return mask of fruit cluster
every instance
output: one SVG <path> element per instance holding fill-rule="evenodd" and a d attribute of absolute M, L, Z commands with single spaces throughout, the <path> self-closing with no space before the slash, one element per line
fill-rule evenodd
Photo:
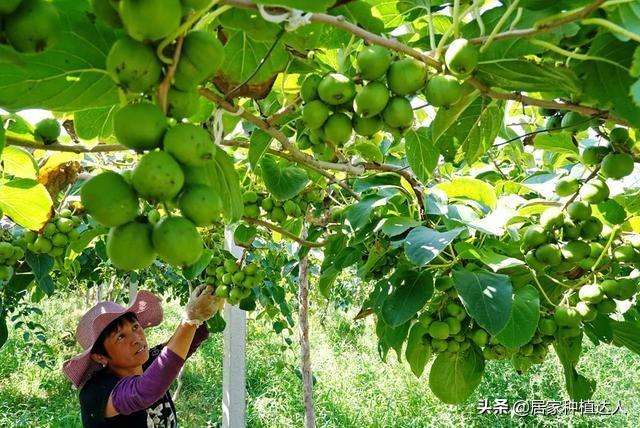
<path fill-rule="evenodd" d="M 269 194 L 251 191 L 245 192 L 243 196 L 244 208 L 244 215 L 250 218 L 260 218 L 262 208 L 268 217 L 273 223 L 283 224 L 290 218 L 301 218 L 306 213 L 310 206 L 320 204 L 324 198 L 324 194 L 320 188 L 309 187 L 309 188 L 290 199 L 284 201 L 280 200 Z"/>
<path fill-rule="evenodd" d="M 35 139 L 41 142 L 46 145 L 52 144 L 57 141 L 60 136 L 61 132 L 61 127 L 59 123 L 56 119 L 51 118 L 47 118 L 40 121 L 35 125 L 33 133 Z"/>
<path fill-rule="evenodd" d="M 256 263 L 249 263 L 240 267 L 233 256 L 224 251 L 219 251 L 214 256 L 204 272 L 203 277 L 204 283 L 214 286 L 216 296 L 226 298 L 229 303 L 233 305 L 240 303 L 241 300 L 251 297 L 253 287 L 260 286 L 264 278 L 264 274 Z"/>
<path fill-rule="evenodd" d="M 3 0 L 0 4 L 0 20 L 4 23 L 0 30 L 0 40 L 6 40 L 17 52 L 30 53 L 41 52 L 48 48 L 56 41 L 60 26 L 60 16 L 52 2 L 45 0 Z"/>
<path fill-rule="evenodd" d="M 23 259 L 25 254 L 24 249 L 12 236 L 9 232 L 3 229 L 0 238 L 0 285 L 3 285 L 10 281 L 14 273 L 14 267 L 19 261 Z"/>
<path fill-rule="evenodd" d="M 202 10 L 210 5 L 210 1 L 198 0 L 163 0 L 160 6 L 156 0 L 92 0 L 95 15 L 109 25 L 117 28 L 124 27 L 126 34 L 113 44 L 106 58 L 106 68 L 108 73 L 124 91 L 132 94 L 149 93 L 166 74 L 163 61 L 156 55 L 156 50 L 165 39 L 174 35 L 183 21 L 191 14 Z M 180 60 L 176 68 L 172 85 L 167 94 L 167 115 L 178 120 L 188 118 L 197 113 L 199 105 L 198 86 L 216 73 L 224 58 L 223 46 L 212 32 L 201 30 L 191 30 L 186 35 L 182 44 Z M 128 122 L 136 126 L 136 122 Z M 165 55 L 165 51 L 158 54 Z"/>
<path fill-rule="evenodd" d="M 29 231 L 25 231 L 21 238 L 26 245 L 26 249 L 36 254 L 47 254 L 53 257 L 63 257 L 69 245 L 80 236 L 79 228 L 82 222 L 82 218 L 78 215 L 74 215 L 70 209 L 61 209 L 39 232 Z"/>

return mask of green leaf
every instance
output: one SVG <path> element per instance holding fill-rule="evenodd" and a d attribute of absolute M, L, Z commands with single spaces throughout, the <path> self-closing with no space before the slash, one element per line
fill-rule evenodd
<path fill-rule="evenodd" d="M 425 266 L 430 262 L 462 232 L 465 228 L 457 228 L 443 232 L 439 232 L 429 228 L 423 226 L 412 229 L 405 239 L 404 246 L 405 252 L 409 261 L 419 266 Z"/>
<path fill-rule="evenodd" d="M 6 141 L 6 133 L 2 119 L 0 117 L 0 160 L 2 157 L 3 151 L 5 147 Z"/>
<path fill-rule="evenodd" d="M 580 81 L 573 71 L 564 67 L 558 67 L 545 63 L 541 64 L 521 59 L 501 59 L 494 62 L 480 62 L 476 76 L 490 87 L 499 87 L 506 90 L 513 91 L 536 92 L 550 92 L 570 95 L 581 91 Z"/>
<path fill-rule="evenodd" d="M 423 183 L 427 183 L 434 169 L 436 168 L 440 154 L 437 148 L 432 142 L 430 134 L 430 129 L 426 127 L 422 127 L 415 130 L 409 130 L 405 136 L 405 142 L 407 161 L 416 175 Z"/>
<path fill-rule="evenodd" d="M 512 285 L 508 276 L 489 272 L 484 270 L 471 271 L 464 269 L 453 270 L 453 279 L 455 287 L 466 310 L 475 321 L 494 336 L 504 329 L 510 317 L 512 306 Z"/>
<path fill-rule="evenodd" d="M 248 158 L 250 163 L 251 169 L 255 171 L 262 157 L 266 152 L 273 137 L 272 137 L 264 131 L 260 129 L 256 129 L 251 135 L 250 140 L 250 145 L 248 154 Z"/>
<path fill-rule="evenodd" d="M 4 311 L 0 311 L 0 350 L 2 347 L 6 342 L 8 338 L 8 330 L 6 322 L 6 315 Z"/>
<path fill-rule="evenodd" d="M 226 327 L 226 322 L 222 316 L 223 315 L 219 312 L 207 321 L 207 325 L 208 329 L 211 333 L 219 333 L 224 331 Z"/>
<path fill-rule="evenodd" d="M 57 0 L 56 5 L 61 18 L 61 27 L 59 31 L 59 40 L 55 45 L 41 53 L 19 55 L 19 62 L 0 62 L 0 104 L 5 109 L 13 111 L 31 108 L 42 108 L 53 111 L 71 112 L 96 107 L 112 106 L 118 102 L 117 86 L 105 70 L 106 57 L 116 37 L 115 31 L 97 22 L 89 13 L 88 2 L 72 0 Z"/>
<path fill-rule="evenodd" d="M 640 36 L 640 5 L 636 2 L 629 2 L 625 3 L 619 4 L 606 8 L 609 20 L 635 34 Z M 616 33 L 612 33 L 620 40 L 625 41 L 629 41 L 629 37 Z"/>
<path fill-rule="evenodd" d="M 213 161 L 208 164 L 217 178 L 217 186 L 213 187 L 220 192 L 221 199 L 225 202 L 223 206 L 225 216 L 230 222 L 234 222 L 238 220 L 242 217 L 244 206 L 242 200 L 242 190 L 239 182 L 239 178 L 234 166 L 232 158 L 225 152 L 221 149 L 217 149 Z"/>
<path fill-rule="evenodd" d="M 427 333 L 427 328 L 423 326 L 421 322 L 416 322 L 410 330 L 405 351 L 405 357 L 414 375 L 419 378 L 423 373 L 426 363 L 431 356 L 431 348 L 427 339 L 426 342 L 423 338 Z"/>
<path fill-rule="evenodd" d="M 453 137 L 460 149 L 455 159 L 460 160 L 464 159 L 469 164 L 471 164 L 480 158 L 493 144 L 499 132 L 503 126 L 504 109 L 505 101 L 495 99 L 485 103 L 484 98 L 478 98 L 459 117 L 455 127 L 450 128 L 447 133 L 447 137 Z"/>
<path fill-rule="evenodd" d="M 511 314 L 506 326 L 497 336 L 501 344 L 511 348 L 516 348 L 528 343 L 535 333 L 538 323 L 540 315 L 540 299 L 539 294 L 536 288 L 528 284 L 514 292 Z"/>
<path fill-rule="evenodd" d="M 119 107 L 117 104 L 111 106 L 84 110 L 75 112 L 74 115 L 74 125 L 77 136 L 82 139 L 86 140 L 90 140 L 97 138 L 104 140 L 113 134 L 113 118 L 115 113 Z"/>
<path fill-rule="evenodd" d="M 583 400 L 587 400 L 591 398 L 595 390 L 595 381 L 588 379 L 577 372 L 575 368 L 579 359 L 582 348 L 582 334 L 578 337 L 565 339 L 557 339 L 553 344 L 555 350 L 562 365 L 565 378 L 565 383 L 567 391 L 571 399 L 576 401 Z"/>
<path fill-rule="evenodd" d="M 276 199 L 283 200 L 291 199 L 302 191 L 309 182 L 308 174 L 305 170 L 296 166 L 284 160 L 278 160 L 275 156 L 269 155 L 265 155 L 260 162 L 261 170 L 261 175 L 264 181 L 266 187 L 273 195 Z"/>
<path fill-rule="evenodd" d="M 54 262 L 53 258 L 45 254 L 35 254 L 27 251 L 25 255 L 25 260 L 34 274 L 36 283 L 41 290 L 49 296 L 51 296 L 55 290 L 55 286 L 52 279 L 49 274 L 53 268 Z"/>
<path fill-rule="evenodd" d="M 196 263 L 182 270 L 183 275 L 187 280 L 191 280 L 195 278 L 199 275 L 206 269 L 210 262 L 213 257 L 213 252 L 209 249 L 205 249 L 200 257 Z"/>
<path fill-rule="evenodd" d="M 2 155 L 1 157 L 4 168 L 4 174 L 18 178 L 30 179 L 34 180 L 37 179 L 38 167 L 36 162 L 32 155 L 27 151 L 21 148 L 13 146 L 8 146 L 2 151 Z"/>
<path fill-rule="evenodd" d="M 378 145 L 370 141 L 356 141 L 356 143 L 352 146 L 353 150 L 361 156 L 364 160 L 375 162 L 382 163 L 384 159 L 383 155 Z"/>
<path fill-rule="evenodd" d="M 431 367 L 429 375 L 429 386 L 433 393 L 442 401 L 448 404 L 458 404 L 464 402 L 481 382 L 484 371 L 485 364 L 484 359 L 478 347 L 472 346 L 468 350 L 456 353 L 439 353 Z"/>
<path fill-rule="evenodd" d="M 393 237 L 401 234 L 412 228 L 419 226 L 422 223 L 410 217 L 394 216 L 384 218 L 384 222 L 381 231 L 388 236 Z"/>
<path fill-rule="evenodd" d="M 586 61 L 582 63 L 584 74 L 584 90 L 592 98 L 599 102 L 598 107 L 606 109 L 611 108 L 613 114 L 628 120 L 633 126 L 640 127 L 640 107 L 633 102 L 630 93 L 630 87 L 636 80 L 629 75 L 628 69 L 631 65 L 631 60 L 636 46 L 634 42 L 621 42 L 609 33 L 602 32 L 592 41 L 587 55 L 604 58 L 620 66 L 601 61 Z"/>
<path fill-rule="evenodd" d="M 454 246 L 459 257 L 466 259 L 478 260 L 483 263 L 496 272 L 500 270 L 522 265 L 526 264 L 522 260 L 506 256 L 495 252 L 489 248 L 478 248 L 467 242 L 460 242 Z"/>
<path fill-rule="evenodd" d="M 73 251 L 77 253 L 81 253 L 89 244 L 94 239 L 99 236 L 107 234 L 110 228 L 95 225 L 94 227 L 91 227 L 81 232 L 79 237 L 75 241 L 71 242 L 70 247 Z"/>
<path fill-rule="evenodd" d="M 332 8 L 331 13 L 333 15 L 341 15 L 347 18 L 349 21 L 357 24 L 368 31 L 378 34 L 382 33 L 384 31 L 385 25 L 383 21 L 373 15 L 371 6 L 362 0 L 357 0 L 355 1 L 349 2 L 339 7 Z"/>
<path fill-rule="evenodd" d="M 435 118 L 431 124 L 432 140 L 435 144 L 450 128 L 458 119 L 463 112 L 468 109 L 471 104 L 479 97 L 480 92 L 476 90 L 468 92 L 455 104 L 447 108 L 439 108 Z M 466 89 L 465 85 L 462 89 Z"/>
<path fill-rule="evenodd" d="M 481 180 L 469 177 L 458 177 L 451 181 L 439 183 L 434 187 L 443 191 L 444 191 L 449 198 L 467 198 L 478 202 L 492 209 L 495 209 L 497 205 L 497 196 L 495 190 L 492 185 Z"/>
<path fill-rule="evenodd" d="M 433 280 L 433 276 L 427 270 L 419 271 L 410 270 L 397 272 L 389 279 L 395 288 L 386 299 L 382 307 L 382 315 L 386 323 L 394 328 L 410 320 L 426 304 L 433 294 L 434 289 Z"/>
<path fill-rule="evenodd" d="M 389 349 L 394 349 L 398 355 L 398 359 L 400 359 L 402 344 L 407 336 L 410 325 L 409 321 L 395 328 L 390 326 L 385 323 L 382 317 L 378 317 L 378 321 L 376 327 L 376 333 L 378 336 L 382 359 L 386 361 L 386 355 Z"/>
<path fill-rule="evenodd" d="M 565 153 L 578 156 L 578 147 L 572 142 L 571 134 L 563 131 L 563 132 L 537 134 L 534 138 L 534 148 L 552 152 L 561 153 Z"/>
<path fill-rule="evenodd" d="M 43 185 L 34 180 L 28 179 L 17 179 L 0 184 L 0 207 L 8 217 L 21 226 L 33 230 L 39 230 L 46 222 L 50 217 L 53 203 L 49 194 Z"/>
<path fill-rule="evenodd" d="M 624 322 L 616 322 L 612 323 L 613 333 L 613 343 L 619 346 L 623 346 L 635 353 L 640 355 L 640 324 L 636 322 L 622 321 Z"/>
<path fill-rule="evenodd" d="M 348 222 L 354 230 L 358 230 L 366 226 L 374 209 L 378 207 L 383 206 L 388 202 L 389 198 L 376 195 L 368 195 L 358 202 L 348 207 L 345 211 L 345 216 Z"/>
<path fill-rule="evenodd" d="M 269 5 L 280 6 L 312 12 L 324 12 L 331 6 L 335 3 L 335 0 L 258 0 L 254 3 Z"/>

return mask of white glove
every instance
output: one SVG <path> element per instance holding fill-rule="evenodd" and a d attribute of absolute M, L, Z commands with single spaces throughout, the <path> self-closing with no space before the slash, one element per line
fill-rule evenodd
<path fill-rule="evenodd" d="M 185 313 L 183 317 L 183 321 L 189 324 L 199 326 L 221 310 L 224 305 L 225 301 L 223 298 L 218 297 L 213 294 L 213 288 L 209 285 L 199 285 L 194 289 L 190 295 L 189 300 L 186 306 Z"/>

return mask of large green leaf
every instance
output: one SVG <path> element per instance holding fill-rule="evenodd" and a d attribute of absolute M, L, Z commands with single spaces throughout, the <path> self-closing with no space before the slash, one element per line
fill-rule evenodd
<path fill-rule="evenodd" d="M 478 98 L 459 116 L 455 126 L 451 127 L 445 136 L 452 137 L 459 148 L 455 159 L 459 161 L 464 160 L 469 164 L 471 164 L 480 158 L 493 144 L 496 137 L 503 126 L 504 109 L 505 101 L 496 99 L 489 101 L 482 98 Z"/>
<path fill-rule="evenodd" d="M 567 68 L 554 66 L 549 64 L 541 64 L 521 59 L 501 59 L 493 62 L 480 63 L 476 75 L 483 82 L 492 87 L 497 87 L 507 90 L 533 92 L 549 92 L 560 93 L 568 95 L 580 92 L 580 81 L 573 71 Z"/>
<path fill-rule="evenodd" d="M 214 172 L 217 177 L 217 188 L 224 203 L 223 206 L 225 217 L 231 222 L 239 220 L 242 216 L 244 208 L 242 200 L 242 190 L 239 182 L 239 178 L 234 165 L 233 160 L 227 153 L 220 149 L 218 149 L 212 162 L 209 163 L 214 170 Z"/>
<path fill-rule="evenodd" d="M 480 92 L 476 90 L 470 91 L 467 86 L 463 86 L 465 93 L 459 101 L 448 108 L 439 108 L 435 118 L 431 124 L 431 134 L 434 144 L 454 125 L 462 113 L 480 96 Z"/>
<path fill-rule="evenodd" d="M 389 349 L 394 349 L 396 352 L 399 360 L 400 360 L 402 345 L 407 337 L 410 325 L 409 321 L 395 328 L 387 325 L 381 317 L 379 317 L 376 327 L 376 332 L 378 336 L 380 352 L 383 359 L 386 361 L 386 356 Z"/>
<path fill-rule="evenodd" d="M 453 279 L 455 287 L 466 310 L 475 321 L 494 336 L 504 329 L 510 317 L 512 306 L 512 285 L 508 276 L 489 272 L 484 270 L 471 271 L 464 269 L 453 270 Z"/>
<path fill-rule="evenodd" d="M 263 130 L 257 129 L 251 134 L 250 141 L 250 145 L 248 155 L 249 162 L 252 170 L 255 170 L 262 157 L 267 150 L 269 145 L 273 138 Z"/>
<path fill-rule="evenodd" d="M 407 161 L 416 175 L 423 183 L 427 183 L 431 174 L 437 165 L 440 154 L 437 148 L 431 139 L 430 133 L 430 129 L 426 127 L 422 127 L 417 129 L 408 131 L 405 137 L 405 142 Z"/>
<path fill-rule="evenodd" d="M 634 42 L 621 42 L 609 33 L 603 32 L 596 37 L 591 44 L 588 54 L 592 56 L 601 57 L 620 65 L 614 65 L 608 62 L 598 61 L 583 61 L 585 92 L 592 98 L 599 102 L 598 107 L 607 109 L 611 107 L 612 113 L 628 120 L 633 126 L 640 127 L 640 106 L 633 102 L 630 93 L 630 87 L 635 81 L 625 69 L 631 67 L 631 62 L 636 45 Z"/>
<path fill-rule="evenodd" d="M 492 185 L 481 180 L 470 177 L 458 177 L 451 181 L 438 183 L 435 187 L 445 192 L 449 198 L 464 198 L 476 201 L 492 209 L 496 208 L 497 204 L 497 196 L 495 190 Z"/>
<path fill-rule="evenodd" d="M 458 404 L 464 402 L 481 382 L 484 371 L 485 364 L 484 359 L 480 351 L 477 347 L 473 346 L 467 350 L 456 353 L 439 353 L 431 367 L 429 375 L 429 385 L 431 390 L 439 399 L 448 404 Z"/>
<path fill-rule="evenodd" d="M 54 261 L 52 257 L 46 254 L 35 254 L 27 251 L 25 255 L 25 260 L 34 274 L 36 283 L 41 290 L 49 296 L 51 296 L 55 290 L 55 285 L 50 275 L 52 269 L 54 264 Z"/>
<path fill-rule="evenodd" d="M 286 200 L 295 196 L 303 190 L 309 181 L 308 175 L 306 171 L 284 160 L 278 160 L 275 156 L 269 155 L 265 155 L 260 162 L 261 170 L 261 175 L 268 190 L 272 193 L 274 197 L 280 200 Z"/>
<path fill-rule="evenodd" d="M 17 179 L 0 184 L 0 207 L 4 212 L 8 216 L 16 223 L 28 229 L 35 230 L 39 230 L 48 220 L 50 216 L 53 204 L 50 196 L 45 187 L 41 184 L 34 180 L 28 179 Z"/>
<path fill-rule="evenodd" d="M 408 259 L 413 263 L 419 266 L 425 266 L 441 253 L 465 228 L 457 228 L 443 232 L 439 232 L 429 228 L 422 226 L 412 229 L 404 240 L 404 248 Z"/>
<path fill-rule="evenodd" d="M 640 323 L 636 322 L 622 321 L 624 322 L 616 322 L 612 323 L 614 344 L 625 347 L 635 353 L 640 355 Z"/>
<path fill-rule="evenodd" d="M 4 174 L 18 178 L 33 179 L 34 181 L 37 177 L 38 167 L 36 162 L 32 155 L 27 151 L 21 148 L 13 146 L 7 146 L 2 152 L 1 158 L 4 168 L 3 170 Z"/>
<path fill-rule="evenodd" d="M 578 155 L 578 147 L 573 143 L 570 132 L 562 132 L 537 134 L 534 138 L 534 148 L 540 149 L 551 152 L 571 154 L 572 155 Z"/>
<path fill-rule="evenodd" d="M 465 259 L 473 259 L 478 260 L 486 265 L 495 272 L 500 270 L 522 265 L 526 264 L 521 260 L 516 258 L 510 257 L 494 252 L 491 248 L 481 247 L 474 247 L 471 243 L 465 242 L 460 242 L 454 246 L 459 257 Z"/>
<path fill-rule="evenodd" d="M 554 342 L 553 346 L 563 367 L 563 371 L 565 378 L 565 383 L 567 391 L 571 399 L 576 401 L 583 400 L 587 400 L 591 398 L 595 390 L 595 381 L 589 379 L 578 373 L 575 368 L 578 362 L 582 348 L 582 335 L 565 339 L 559 339 Z"/>
<path fill-rule="evenodd" d="M 386 299 L 382 307 L 382 315 L 386 323 L 394 328 L 410 320 L 426 304 L 433 294 L 433 276 L 427 271 L 404 270 L 397 272 L 389 279 L 394 287 L 393 291 Z"/>
<path fill-rule="evenodd" d="M 207 267 L 213 258 L 213 254 L 211 250 L 205 249 L 202 254 L 198 261 L 194 264 L 188 267 L 184 268 L 182 272 L 184 277 L 189 280 L 191 280 L 195 278 L 203 272 Z"/>
<path fill-rule="evenodd" d="M 385 25 L 383 21 L 373 15 L 371 6 L 363 0 L 355 0 L 347 3 L 339 7 L 334 8 L 331 10 L 331 14 L 336 15 L 341 15 L 347 18 L 350 22 L 354 23 L 371 32 L 378 34 L 384 31 Z"/>
<path fill-rule="evenodd" d="M 422 223 L 414 219 L 409 217 L 392 216 L 384 219 L 384 222 L 381 230 L 385 234 L 391 237 L 396 236 L 405 232 L 408 230 L 418 226 Z"/>
<path fill-rule="evenodd" d="M 607 9 L 607 17 L 613 22 L 635 34 L 640 36 L 640 3 L 632 1 L 615 5 L 608 7 Z M 617 33 L 613 33 L 617 38 L 623 41 L 628 41 L 629 39 L 626 35 L 622 35 Z"/>
<path fill-rule="evenodd" d="M 82 139 L 89 140 L 96 138 L 104 140 L 113 134 L 113 118 L 115 113 L 118 109 L 120 105 L 112 105 L 110 106 L 78 111 L 74 113 L 74 125 L 77 136 Z"/>
<path fill-rule="evenodd" d="M 56 5 L 61 17 L 61 25 L 58 42 L 50 48 L 39 54 L 24 54 L 6 62 L 0 61 L 0 105 L 7 110 L 18 110 L 30 108 L 42 108 L 54 111 L 68 112 L 112 105 L 118 103 L 117 87 L 105 70 L 105 60 L 108 52 L 116 37 L 114 31 L 98 22 L 90 15 L 88 2 L 72 0 L 55 0 Z"/>
<path fill-rule="evenodd" d="M 389 198 L 375 194 L 373 195 L 368 195 L 360 200 L 359 202 L 348 207 L 345 212 L 345 216 L 348 222 L 354 230 L 358 230 L 365 226 L 368 222 L 374 209 L 378 207 L 383 206 L 388 202 Z"/>
<path fill-rule="evenodd" d="M 425 366 L 431 355 L 431 348 L 428 339 L 427 329 L 422 323 L 418 322 L 412 326 L 409 334 L 405 351 L 405 357 L 412 371 L 416 377 L 420 377 L 424 370 Z M 425 340 L 425 335 L 428 340 Z"/>
<path fill-rule="evenodd" d="M 498 340 L 504 345 L 511 348 L 516 348 L 528 343 L 535 333 L 538 323 L 540 315 L 540 301 L 539 294 L 536 288 L 531 285 L 527 285 L 515 291 L 513 296 L 513 300 L 510 318 L 505 327 L 497 336 Z"/>

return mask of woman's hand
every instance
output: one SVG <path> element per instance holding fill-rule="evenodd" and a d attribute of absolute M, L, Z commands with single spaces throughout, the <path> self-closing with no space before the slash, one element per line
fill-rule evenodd
<path fill-rule="evenodd" d="M 224 305 L 225 300 L 214 295 L 212 286 L 208 285 L 198 285 L 192 292 L 187 303 L 185 311 L 184 321 L 190 324 L 198 325 L 203 323 L 209 319 L 214 315 L 221 310 Z"/>

